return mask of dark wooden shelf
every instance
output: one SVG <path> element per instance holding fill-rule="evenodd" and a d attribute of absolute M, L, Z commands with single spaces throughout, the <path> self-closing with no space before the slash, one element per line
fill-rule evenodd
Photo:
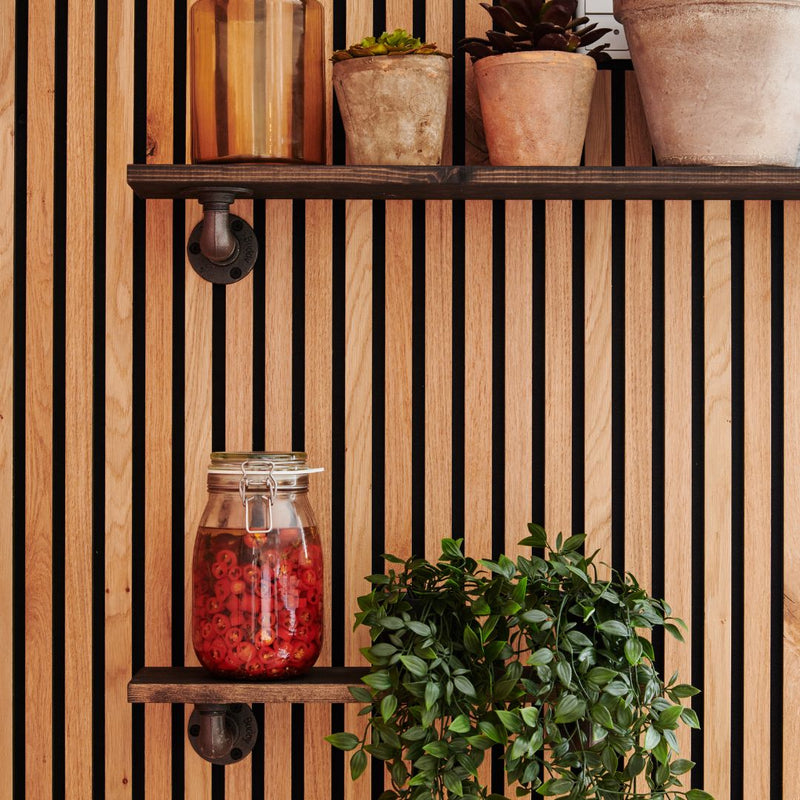
<path fill-rule="evenodd" d="M 316 667 L 307 675 L 300 678 L 267 682 L 239 682 L 213 678 L 200 667 L 145 667 L 137 672 L 128 685 L 128 703 L 274 703 L 285 702 L 308 703 L 348 703 L 355 702 L 348 690 L 349 686 L 360 685 L 360 677 L 367 673 L 367 668 L 355 667 L 342 668 L 334 667 Z"/>
<path fill-rule="evenodd" d="M 263 164 L 226 164 L 222 165 L 128 165 L 128 183 L 141 198 L 197 198 L 200 193 L 213 189 L 232 189 L 240 197 L 278 199 L 512 199 L 800 199 L 800 168 L 628 167 L 578 167 L 574 168 L 446 166 L 442 167 L 310 166 Z"/>

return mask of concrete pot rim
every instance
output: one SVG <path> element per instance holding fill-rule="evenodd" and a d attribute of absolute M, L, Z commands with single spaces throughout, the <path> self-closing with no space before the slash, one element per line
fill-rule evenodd
<path fill-rule="evenodd" d="M 634 15 L 667 8 L 677 8 L 685 10 L 692 8 L 706 7 L 759 6 L 782 7 L 800 9 L 800 0 L 613 0 L 613 11 L 615 18 L 625 25 L 625 18 Z"/>
<path fill-rule="evenodd" d="M 446 57 L 429 54 L 428 55 L 378 56 L 370 56 L 353 58 L 335 62 L 333 66 L 333 72 L 355 72 L 377 68 L 384 70 L 400 67 L 404 64 L 411 66 L 419 67 L 423 65 L 435 64 L 442 61 L 441 67 L 434 66 L 434 69 L 449 70 L 449 63 L 451 59 Z"/>
<path fill-rule="evenodd" d="M 595 71 L 597 70 L 597 64 L 595 59 L 585 54 L 573 52 L 550 50 L 542 50 L 538 51 L 521 51 L 487 56 L 477 60 L 473 64 L 473 69 L 480 69 L 504 63 L 557 63 L 583 68 L 588 67 Z"/>

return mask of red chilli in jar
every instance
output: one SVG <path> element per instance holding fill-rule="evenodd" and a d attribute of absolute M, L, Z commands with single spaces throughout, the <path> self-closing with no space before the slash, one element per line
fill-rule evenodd
<path fill-rule="evenodd" d="M 322 548 L 307 495 L 308 473 L 322 471 L 306 467 L 306 453 L 212 453 L 208 476 L 209 499 L 197 532 L 193 562 L 193 645 L 200 663 L 217 677 L 257 680 L 279 679 L 303 674 L 313 666 L 321 650 L 323 631 L 323 571 Z"/>

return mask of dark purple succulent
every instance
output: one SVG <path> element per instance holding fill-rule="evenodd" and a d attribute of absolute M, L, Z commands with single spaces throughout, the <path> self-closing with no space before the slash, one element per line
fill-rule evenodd
<path fill-rule="evenodd" d="M 574 52 L 580 47 L 589 47 L 611 30 L 607 28 L 597 28 L 597 23 L 590 24 L 587 16 L 576 18 L 577 0 L 501 0 L 500 5 L 481 4 L 492 17 L 494 28 L 486 33 L 487 38 L 469 37 L 459 42 L 459 47 L 471 55 L 473 61 L 492 55 L 523 51 L 552 50 Z M 610 46 L 606 43 L 589 50 L 586 54 L 599 61 L 609 59 L 604 51 Z"/>

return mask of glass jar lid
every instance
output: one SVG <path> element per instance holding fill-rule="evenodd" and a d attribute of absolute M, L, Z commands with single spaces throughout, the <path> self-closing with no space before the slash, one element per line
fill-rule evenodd
<path fill-rule="evenodd" d="M 271 451 L 255 451 L 253 452 L 212 452 L 210 465 L 208 470 L 209 474 L 238 474 L 268 472 L 277 480 L 325 471 L 320 467 L 310 467 L 306 465 L 307 453 L 300 451 L 281 452 Z"/>

